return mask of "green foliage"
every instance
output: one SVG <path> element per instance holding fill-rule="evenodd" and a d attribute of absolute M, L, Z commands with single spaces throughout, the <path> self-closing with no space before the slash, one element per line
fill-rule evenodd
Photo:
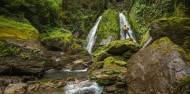
<path fill-rule="evenodd" d="M 109 9 L 103 12 L 105 13 L 102 14 L 102 18 L 99 24 L 97 32 L 97 38 L 96 40 L 98 44 L 100 43 L 102 39 L 106 39 L 110 36 L 114 36 L 112 37 L 116 40 L 119 39 L 119 18 L 118 13 L 120 13 L 116 10 L 113 10 Z"/>
<path fill-rule="evenodd" d="M 102 0 L 95 1 L 89 0 L 79 0 L 81 1 L 73 0 L 63 0 L 63 22 L 66 28 L 72 31 L 73 32 L 77 31 L 84 32 L 85 34 L 89 32 L 92 27 L 94 23 L 99 15 L 103 10 L 102 4 Z"/>
<path fill-rule="evenodd" d="M 10 46 L 5 43 L 2 41 L 0 41 L 0 57 L 10 56 L 14 56 L 19 54 L 20 53 L 20 49 L 17 47 L 10 45 Z"/>
<path fill-rule="evenodd" d="M 11 16 L 13 18 L 18 20 L 22 20 L 23 18 L 27 18 L 31 23 L 33 25 L 41 32 L 49 31 L 47 30 L 51 28 L 51 27 L 55 27 L 59 26 L 60 22 L 59 23 L 61 16 L 62 13 L 61 8 L 61 1 L 63 0 L 2 0 L 2 4 L 0 12 L 1 15 Z"/>
<path fill-rule="evenodd" d="M 168 17 L 172 15 L 173 13 L 173 3 L 171 3 L 171 0 L 157 0 L 151 1 L 143 0 L 139 0 L 134 3 L 129 15 L 129 21 L 130 21 L 133 28 L 136 31 L 138 39 L 142 45 L 149 37 L 149 34 L 147 33 L 150 29 L 149 27 L 151 22 L 156 19 L 158 19 L 164 17 Z"/>

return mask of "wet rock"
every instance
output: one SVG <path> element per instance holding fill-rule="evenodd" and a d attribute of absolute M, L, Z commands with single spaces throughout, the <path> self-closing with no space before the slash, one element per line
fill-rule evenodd
<path fill-rule="evenodd" d="M 23 83 L 18 83 L 16 84 L 10 84 L 5 88 L 4 93 L 5 94 L 25 94 L 27 92 L 26 87 L 27 89 L 27 84 Z"/>
<path fill-rule="evenodd" d="M 128 63 L 126 77 L 128 88 L 128 93 L 133 94 L 145 93 L 146 94 L 156 94 L 161 93 L 172 94 L 175 90 L 175 89 L 180 82 L 181 79 L 190 75 L 190 67 L 187 65 L 190 63 L 190 59 L 189 57 L 182 48 L 176 45 L 172 42 L 166 37 L 159 39 L 146 48 L 143 49 L 132 56 L 128 61 Z"/>

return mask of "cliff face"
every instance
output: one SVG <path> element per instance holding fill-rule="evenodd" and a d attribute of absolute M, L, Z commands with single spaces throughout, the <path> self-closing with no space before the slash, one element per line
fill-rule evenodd
<path fill-rule="evenodd" d="M 177 0 L 156 0 L 152 1 L 146 0 L 135 0 L 130 11 L 129 18 L 134 30 L 135 30 L 139 41 L 140 41 L 141 44 L 145 44 L 144 43 L 148 38 L 149 37 L 150 23 L 156 19 L 162 18 L 165 17 L 190 17 L 190 14 L 188 10 L 190 9 L 189 4 L 190 6 L 190 1 L 186 0 L 179 1 Z"/>

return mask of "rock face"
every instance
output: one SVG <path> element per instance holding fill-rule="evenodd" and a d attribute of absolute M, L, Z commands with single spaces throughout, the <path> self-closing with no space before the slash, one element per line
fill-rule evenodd
<path fill-rule="evenodd" d="M 151 30 L 150 35 L 155 39 L 157 39 L 162 37 L 166 37 L 170 38 L 173 42 L 179 45 L 185 49 L 186 51 L 190 52 L 190 18 L 163 18 L 158 20 L 157 20 L 153 22 L 151 26 Z"/>
<path fill-rule="evenodd" d="M 43 73 L 45 61 L 44 54 L 45 51 L 43 49 L 38 39 L 39 37 L 38 31 L 32 26 L 27 22 L 17 22 L 13 20 L 7 19 L 3 17 L 0 17 L 0 52 L 0 74 L 3 75 L 40 75 Z"/>
<path fill-rule="evenodd" d="M 146 48 L 138 52 L 131 57 L 128 61 L 128 63 L 126 77 L 128 85 L 128 93 L 131 94 L 158 94 L 162 93 L 166 94 L 170 94 L 174 93 L 175 89 L 179 84 L 181 79 L 185 77 L 190 76 L 190 67 L 187 65 L 190 63 L 190 59 L 183 49 L 172 42 L 166 37 L 159 39 Z M 183 93 L 186 92 L 185 94 L 187 94 L 187 92 L 186 91 L 182 91 Z"/>
<path fill-rule="evenodd" d="M 119 25 L 118 20 L 119 22 L 119 18 L 118 14 L 119 15 L 117 10 L 113 10 L 110 9 L 105 11 L 104 12 L 102 15 L 102 18 L 98 26 L 97 33 L 96 44 L 98 45 L 103 44 L 101 43 L 105 40 L 110 40 L 106 42 L 108 42 L 108 43 L 104 43 L 104 45 L 107 44 L 111 41 L 118 40 L 119 38 Z"/>

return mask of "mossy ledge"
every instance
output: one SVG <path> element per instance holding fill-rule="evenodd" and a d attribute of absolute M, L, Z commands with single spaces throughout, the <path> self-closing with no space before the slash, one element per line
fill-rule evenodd
<path fill-rule="evenodd" d="M 0 75 L 33 75 L 37 76 L 38 75 L 42 75 L 44 71 L 44 64 L 46 64 L 41 62 L 43 62 L 47 61 L 46 60 L 44 55 L 45 51 L 41 45 L 39 39 L 39 35 L 38 30 L 36 30 L 26 19 L 26 22 L 20 22 L 0 16 L 0 51 L 1 49 L 0 56 Z"/>

